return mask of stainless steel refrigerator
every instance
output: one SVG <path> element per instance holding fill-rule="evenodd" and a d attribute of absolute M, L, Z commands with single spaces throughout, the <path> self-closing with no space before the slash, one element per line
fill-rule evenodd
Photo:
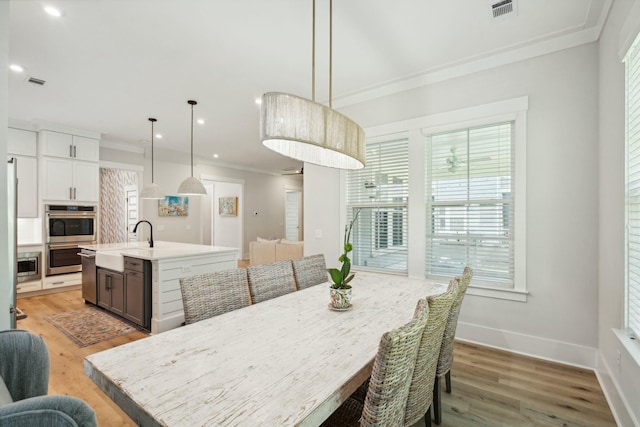
<path fill-rule="evenodd" d="M 9 293 L 10 309 L 10 327 L 16 329 L 16 300 L 17 278 L 17 158 L 9 158 L 7 166 L 7 180 L 8 198 L 7 202 L 8 242 L 8 275 L 11 279 Z"/>

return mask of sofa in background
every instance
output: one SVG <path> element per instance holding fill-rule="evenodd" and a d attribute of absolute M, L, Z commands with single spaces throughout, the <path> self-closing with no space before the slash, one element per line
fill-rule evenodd
<path fill-rule="evenodd" d="M 271 263 L 279 261 L 298 259 L 303 257 L 304 251 L 304 241 L 288 241 L 284 239 L 270 240 L 258 238 L 257 241 L 250 242 L 250 265 L 257 265 Z"/>

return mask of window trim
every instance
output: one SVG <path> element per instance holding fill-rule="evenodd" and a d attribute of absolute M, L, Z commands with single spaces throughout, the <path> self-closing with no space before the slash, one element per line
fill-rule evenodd
<path fill-rule="evenodd" d="M 496 102 L 384 124 L 377 126 L 366 128 L 367 141 L 376 141 L 401 135 L 408 135 L 410 156 L 409 171 L 409 192 L 408 223 L 409 232 L 408 253 L 408 277 L 425 278 L 425 258 L 424 238 L 426 232 L 424 161 L 425 134 L 479 126 L 506 121 L 514 120 L 515 146 L 515 180 L 514 213 L 516 220 L 514 230 L 515 237 L 514 256 L 515 271 L 513 288 L 494 287 L 490 285 L 472 282 L 467 292 L 470 295 L 525 302 L 528 294 L 526 283 L 526 150 L 528 97 L 524 96 Z M 341 229 L 346 225 L 346 201 L 344 196 L 341 201 Z M 346 184 L 346 172 L 341 170 L 341 184 Z M 411 236 L 423 236 L 420 238 L 411 238 Z"/>

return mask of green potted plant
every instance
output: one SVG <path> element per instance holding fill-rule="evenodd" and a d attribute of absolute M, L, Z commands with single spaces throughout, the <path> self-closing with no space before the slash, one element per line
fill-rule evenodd
<path fill-rule="evenodd" d="M 345 227 L 343 253 L 338 259 L 342 264 L 341 269 L 333 268 L 327 269 L 333 283 L 330 286 L 330 292 L 331 300 L 330 307 L 337 310 L 346 310 L 351 308 L 351 285 L 349 284 L 354 277 L 354 274 L 350 274 L 351 268 L 351 261 L 348 255 L 353 249 L 350 239 L 352 228 L 358 217 L 360 210 L 358 209 L 349 225 Z"/>

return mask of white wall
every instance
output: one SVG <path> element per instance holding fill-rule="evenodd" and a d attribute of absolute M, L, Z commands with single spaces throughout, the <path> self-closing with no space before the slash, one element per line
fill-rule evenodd
<path fill-rule="evenodd" d="M 304 213 L 304 255 L 324 254 L 327 267 L 339 267 L 339 259 L 342 249 L 342 235 L 341 231 L 344 227 L 345 215 L 341 208 L 341 202 L 344 198 L 341 174 L 339 170 L 330 168 L 322 167 L 306 163 L 304 167 L 305 174 L 303 195 Z"/>
<path fill-rule="evenodd" d="M 199 244 L 204 244 L 204 239 L 202 231 L 202 196 L 189 196 L 188 217 L 158 216 L 158 200 L 141 200 L 142 211 L 139 219 L 149 220 L 153 225 L 154 240 Z M 189 165 L 171 161 L 159 160 L 155 157 L 154 176 L 155 181 L 164 191 L 167 196 L 177 196 L 177 190 L 181 182 L 191 174 Z M 142 225 L 143 238 L 149 238 L 147 225 Z M 150 172 L 144 176 L 144 185 L 150 184 Z"/>
<path fill-rule="evenodd" d="M 0 2 L 0 71 L 0 109 L 0 157 L 2 161 L 0 165 L 0 200 L 5 202 L 0 203 L 4 210 L 0 216 L 0 242 L 5 243 L 0 246 L 0 330 L 7 329 L 11 326 L 11 318 L 9 309 L 13 302 L 12 293 L 13 279 L 9 270 L 9 251 L 14 249 L 7 245 L 9 233 L 6 211 L 7 189 L 7 165 L 6 161 L 7 153 L 8 102 L 8 87 L 9 43 L 9 2 Z"/>
<path fill-rule="evenodd" d="M 242 225 L 244 216 L 244 202 L 243 185 L 237 183 L 221 182 L 216 182 L 214 188 L 212 200 L 213 210 L 213 234 L 215 246 L 232 247 L 237 247 L 242 248 L 243 229 Z M 220 216 L 219 211 L 219 197 L 238 197 L 238 216 Z"/>
<path fill-rule="evenodd" d="M 589 44 L 377 99 L 340 110 L 365 127 L 369 127 L 524 96 L 529 96 L 529 109 L 527 115 L 527 258 L 527 275 L 528 301 L 524 303 L 468 295 L 464 302 L 459 325 L 459 337 L 541 357 L 587 366 L 594 367 L 598 342 L 597 300 L 598 296 L 598 192 L 598 132 L 597 117 L 598 52 L 596 44 Z M 306 207 L 305 229 L 309 235 L 315 229 L 306 221 L 319 222 L 315 216 L 327 212 Z"/>
<path fill-rule="evenodd" d="M 620 426 L 640 425 L 640 368 L 613 333 L 611 328 L 622 328 L 624 311 L 624 161 L 625 142 L 624 131 L 625 122 L 624 69 L 620 54 L 624 52 L 623 43 L 639 31 L 636 23 L 640 23 L 639 2 L 631 0 L 618 0 L 614 3 L 600 41 L 599 75 L 599 160 L 599 195 L 600 199 L 599 210 L 599 345 L 598 376 Z M 620 367 L 617 366 L 617 353 L 620 352 Z M 631 28 L 624 27 L 626 23 L 632 24 Z"/>

